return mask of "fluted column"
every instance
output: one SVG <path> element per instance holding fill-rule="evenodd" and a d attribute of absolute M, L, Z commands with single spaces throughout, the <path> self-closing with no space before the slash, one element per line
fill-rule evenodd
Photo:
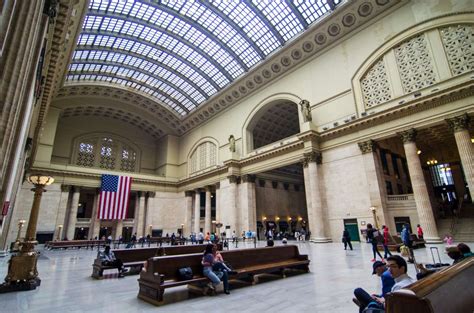
<path fill-rule="evenodd" d="M 379 162 L 377 150 L 377 143 L 373 140 L 367 140 L 369 141 L 359 142 L 358 145 L 362 153 L 363 163 L 364 167 L 363 170 L 367 179 L 368 190 L 370 202 L 367 206 L 367 214 L 371 214 L 368 208 L 375 207 L 375 215 L 380 225 L 387 225 L 387 221 L 386 216 L 388 216 L 386 209 L 386 194 L 385 181 L 382 176 L 382 170 L 380 167 L 381 162 Z"/>
<path fill-rule="evenodd" d="M 408 166 L 409 173 L 414 195 L 419 221 L 424 231 L 424 239 L 429 243 L 436 243 L 441 242 L 439 236 L 430 200 L 429 195 L 419 157 L 417 153 L 418 149 L 416 145 L 416 130 L 414 129 L 413 129 L 399 133 L 402 139 Z"/>
<path fill-rule="evenodd" d="M 74 185 L 73 190 L 73 195 L 71 203 L 70 211 L 69 215 L 67 232 L 66 235 L 69 240 L 73 240 L 74 239 L 76 220 L 77 222 L 77 214 L 79 202 L 80 194 L 80 187 Z"/>
<path fill-rule="evenodd" d="M 101 189 L 97 188 L 95 190 L 93 208 L 91 219 L 90 228 L 90 237 L 94 239 L 96 236 L 99 240 L 100 228 L 100 219 L 98 218 L 99 198 L 100 190 Z"/>
<path fill-rule="evenodd" d="M 214 185 L 215 187 L 215 195 L 216 199 L 215 203 L 216 217 L 216 222 L 218 223 L 222 223 L 222 212 L 221 197 L 220 182 L 219 182 Z M 222 233 L 226 229 L 220 229 L 219 231 Z"/>
<path fill-rule="evenodd" d="M 136 230 L 137 234 L 137 238 L 142 237 L 144 236 L 145 218 L 145 199 L 146 193 L 141 191 L 138 194 L 138 198 L 139 198 L 138 202 L 139 206 L 138 205 L 137 228 Z"/>
<path fill-rule="evenodd" d="M 251 174 L 247 174 L 242 176 L 242 183 L 240 189 L 242 193 L 240 197 L 241 201 L 241 214 L 242 214 L 240 223 L 243 231 L 256 231 L 256 195 L 255 184 L 256 176 Z"/>
<path fill-rule="evenodd" d="M 193 232 L 192 221 L 193 197 L 194 193 L 191 191 L 185 191 L 185 200 L 186 204 L 185 209 L 185 216 L 184 225 L 183 236 L 185 236 Z"/>
<path fill-rule="evenodd" d="M 469 190 L 471 198 L 471 201 L 474 201 L 474 146 L 471 140 L 471 136 L 469 133 L 469 125 L 470 119 L 468 115 L 464 113 L 464 115 L 449 119 L 447 121 L 454 134 L 459 153 L 464 174 Z"/>
<path fill-rule="evenodd" d="M 230 225 L 231 227 L 229 236 L 235 229 L 237 235 L 239 235 L 241 231 L 239 228 L 238 218 L 239 218 L 237 210 L 237 185 L 238 177 L 234 175 L 228 176 L 229 184 L 227 201 L 228 199 L 228 211 L 227 209 L 228 217 L 224 217 L 227 219 L 227 224 L 223 225 Z"/>
<path fill-rule="evenodd" d="M 197 235 L 200 231 L 200 192 L 198 188 L 195 192 L 194 212 L 194 231 Z"/>
<path fill-rule="evenodd" d="M 116 224 L 115 231 L 114 239 L 117 240 L 120 238 L 118 237 L 122 235 L 123 227 L 123 220 L 119 219 L 121 220 L 117 220 Z"/>
<path fill-rule="evenodd" d="M 211 232 L 211 187 L 209 186 L 208 185 L 205 189 L 205 216 L 204 233 L 206 234 Z"/>
<path fill-rule="evenodd" d="M 68 200 L 69 200 L 69 195 L 71 190 L 71 186 L 69 185 L 61 185 L 61 192 L 60 197 L 59 204 L 56 216 L 56 220 L 55 231 L 53 239 L 63 239 L 64 235 L 64 224 L 66 216 Z"/>
<path fill-rule="evenodd" d="M 321 154 L 313 151 L 313 152 L 304 154 L 304 165 L 307 167 L 307 171 L 303 171 L 309 176 L 304 180 L 309 182 L 309 194 L 305 196 L 311 200 L 307 201 L 308 209 L 308 220 L 311 233 L 311 241 L 319 243 L 330 242 L 331 240 L 327 234 L 327 226 L 325 222 L 325 218 L 321 198 L 318 165 L 322 162 Z"/>

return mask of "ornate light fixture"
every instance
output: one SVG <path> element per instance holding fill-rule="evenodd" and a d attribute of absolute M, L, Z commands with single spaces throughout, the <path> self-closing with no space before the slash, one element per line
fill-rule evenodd
<path fill-rule="evenodd" d="M 375 227 L 376 228 L 378 229 L 379 228 L 378 223 L 377 217 L 376 214 L 376 207 L 372 206 L 369 208 L 372 213 L 374 221 Z"/>
<path fill-rule="evenodd" d="M 36 237 L 36 230 L 42 193 L 45 192 L 44 187 L 50 185 L 54 182 L 54 178 L 46 175 L 36 174 L 28 177 L 28 182 L 33 183 L 34 198 L 24 241 L 19 243 L 20 249 L 18 253 L 13 254 L 9 262 L 8 272 L 4 282 L 0 287 L 0 293 L 15 291 L 33 290 L 42 283 L 38 276 L 37 263 L 38 252 L 34 250 L 34 246 L 37 244 Z"/>

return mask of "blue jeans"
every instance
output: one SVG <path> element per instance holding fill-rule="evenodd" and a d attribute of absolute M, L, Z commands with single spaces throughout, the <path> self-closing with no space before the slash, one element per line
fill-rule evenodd
<path fill-rule="evenodd" d="M 215 286 L 219 285 L 221 280 L 223 281 L 224 286 L 224 290 L 229 290 L 228 280 L 228 276 L 227 271 L 223 271 L 217 272 L 212 271 L 212 267 L 204 267 L 203 270 L 203 275 L 209 278 L 214 286 Z"/>
<path fill-rule="evenodd" d="M 388 246 L 384 244 L 383 243 L 384 251 L 384 258 L 387 258 L 387 256 L 392 256 L 391 252 L 389 250 Z"/>
<path fill-rule="evenodd" d="M 362 313 L 366 307 L 367 307 L 370 303 L 372 308 L 375 308 L 384 309 L 383 305 L 378 303 L 374 303 L 374 300 L 371 295 L 369 295 L 366 291 L 361 288 L 358 288 L 354 290 L 354 294 L 357 299 L 358 299 L 360 303 L 359 312 Z"/>

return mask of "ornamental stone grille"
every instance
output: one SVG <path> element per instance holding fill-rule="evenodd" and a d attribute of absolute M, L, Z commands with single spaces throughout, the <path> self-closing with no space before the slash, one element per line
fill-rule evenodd
<path fill-rule="evenodd" d="M 195 149 L 190 158 L 189 173 L 194 173 L 205 169 L 213 166 L 217 164 L 217 147 L 213 142 L 208 141 L 203 143 L 202 143 Z"/>
<path fill-rule="evenodd" d="M 441 36 L 446 53 L 449 63 L 451 71 L 453 75 L 459 75 L 474 69 L 474 29 L 473 25 L 458 25 L 454 26 L 446 27 L 440 30 Z"/>
<path fill-rule="evenodd" d="M 388 80 L 383 58 L 379 60 L 370 68 L 362 79 L 361 82 L 362 91 L 364 99 L 364 104 L 369 107 L 383 103 L 392 99 L 392 94 L 390 89 L 390 85 Z"/>
<path fill-rule="evenodd" d="M 399 72 L 401 79 L 403 88 L 405 93 L 409 93 L 429 86 L 436 82 L 436 78 L 433 65 L 432 60 L 427 48 L 427 44 L 424 33 L 412 38 L 398 46 L 394 50 Z"/>
<path fill-rule="evenodd" d="M 93 167 L 94 165 L 95 158 L 94 149 L 94 143 L 90 142 L 81 142 L 79 145 L 78 153 L 76 163 L 76 165 L 84 167 Z"/>
<path fill-rule="evenodd" d="M 102 143 L 100 155 L 100 162 L 99 167 L 105 169 L 114 169 L 115 167 L 115 159 L 114 155 L 115 151 L 115 146 L 112 139 L 108 138 L 103 138 Z"/>
<path fill-rule="evenodd" d="M 136 161 L 136 152 L 132 149 L 130 147 L 124 146 L 123 145 L 122 149 L 120 170 L 123 171 L 129 172 L 133 172 L 135 171 Z"/>

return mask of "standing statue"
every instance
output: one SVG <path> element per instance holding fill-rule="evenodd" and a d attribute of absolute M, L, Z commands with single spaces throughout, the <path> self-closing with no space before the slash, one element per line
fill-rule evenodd
<path fill-rule="evenodd" d="M 233 135 L 230 135 L 229 140 L 228 138 L 229 144 L 229 148 L 230 152 L 234 152 L 236 151 L 235 144 L 235 139 Z"/>
<path fill-rule="evenodd" d="M 311 110 L 310 104 L 309 101 L 305 100 L 301 100 L 300 102 L 301 110 L 303 116 L 304 122 L 307 122 L 312 121 Z"/>

